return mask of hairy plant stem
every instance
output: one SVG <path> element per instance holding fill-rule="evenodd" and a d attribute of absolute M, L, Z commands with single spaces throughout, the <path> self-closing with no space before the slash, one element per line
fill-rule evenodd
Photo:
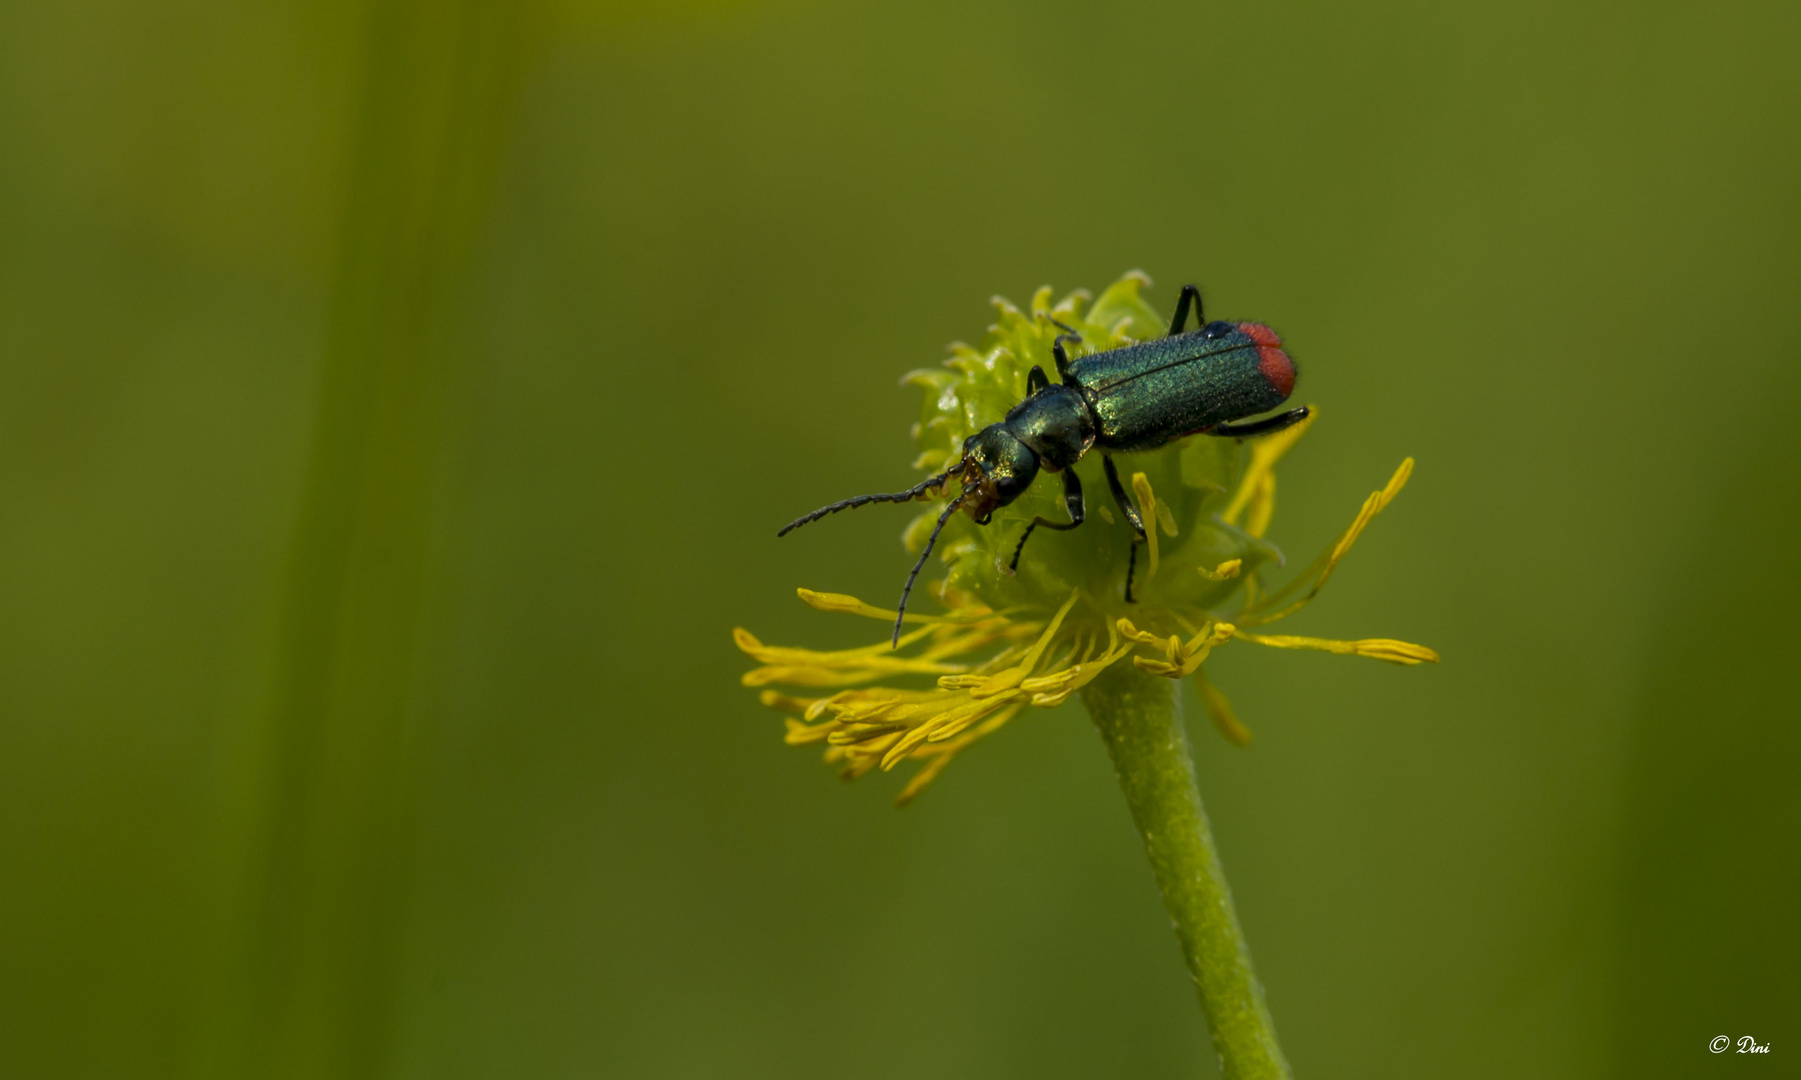
<path fill-rule="evenodd" d="M 1252 967 L 1246 940 L 1239 924 L 1200 797 L 1174 681 L 1145 673 L 1128 664 L 1117 664 L 1082 691 L 1082 699 L 1105 742 L 1194 981 L 1224 1077 L 1228 1080 L 1265 1080 L 1292 1076 L 1276 1040 L 1274 1026 Z"/>

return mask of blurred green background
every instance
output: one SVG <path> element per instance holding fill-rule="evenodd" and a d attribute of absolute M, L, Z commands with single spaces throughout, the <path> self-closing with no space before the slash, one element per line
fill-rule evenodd
<path fill-rule="evenodd" d="M 895 380 L 988 324 L 987 296 L 1100 285 L 1141 266 L 1162 309 L 1196 280 L 1212 313 L 1280 328 L 1325 416 L 1287 462 L 1273 540 L 1308 559 L 1409 453 L 1416 477 L 1291 632 L 1420 640 L 1445 654 L 1434 670 L 1227 648 L 1211 668 L 1259 739 L 1243 752 L 1194 725 L 1203 788 L 1285 1049 L 1301 1077 L 1686 1077 L 1753 1066 L 1774 1077 L 1801 1051 L 1801 729 L 1796 701 L 1801 374 L 1801 10 L 1791 4 L 884 4 L 132 3 L 84 0 L 0 8 L 0 1075 L 23 1077 L 1188 1077 L 1214 1073 L 1201 1018 L 1101 745 L 1077 705 L 1022 717 L 897 813 L 895 775 L 844 786 L 741 688 L 731 625 L 783 644 L 848 645 L 873 633 L 795 603 L 796 584 L 888 601 L 905 571 L 900 512 L 865 511 L 777 543 L 774 527 L 824 500 L 909 484 L 916 395 Z M 1767 1058 L 1706 1052 L 1720 1033 L 1772 1044 Z"/>

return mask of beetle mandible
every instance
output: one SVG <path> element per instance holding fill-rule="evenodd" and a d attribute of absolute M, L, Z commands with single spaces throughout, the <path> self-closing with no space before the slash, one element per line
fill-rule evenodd
<path fill-rule="evenodd" d="M 1020 538 L 1008 569 L 1016 570 L 1026 541 L 1038 526 L 1060 531 L 1077 528 L 1086 520 L 1082 487 L 1071 466 L 1098 445 L 1110 491 L 1134 533 L 1124 595 L 1130 604 L 1137 543 L 1146 539 L 1146 522 L 1121 483 L 1110 452 L 1145 451 L 1191 435 L 1243 438 L 1272 433 L 1307 418 L 1308 408 L 1300 407 L 1256 421 L 1234 423 L 1283 404 L 1291 394 L 1297 372 L 1274 331 L 1259 323 L 1205 322 L 1199 288 L 1189 283 L 1181 291 L 1168 336 L 1069 359 L 1065 345 L 1083 342 L 1070 326 L 1051 320 L 1062 331 L 1051 347 L 1061 382 L 1053 385 L 1039 365 L 1028 372 L 1026 398 L 1009 410 L 1003 419 L 966 438 L 956 464 L 906 491 L 863 495 L 824 506 L 787 524 L 777 537 L 829 514 L 875 502 L 909 502 L 959 479 L 963 490 L 945 506 L 902 591 L 893 638 L 897 647 L 910 591 L 950 516 L 960 508 L 980 525 L 988 525 L 995 510 L 1016 501 L 1042 470 L 1061 475 L 1069 521 L 1060 523 L 1037 515 Z M 1197 329 L 1184 331 L 1192 307 Z"/>

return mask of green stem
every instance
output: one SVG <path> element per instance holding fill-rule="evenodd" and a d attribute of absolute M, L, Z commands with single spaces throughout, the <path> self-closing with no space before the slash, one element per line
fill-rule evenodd
<path fill-rule="evenodd" d="M 1142 836 L 1153 873 L 1198 992 L 1226 1080 L 1263 1080 L 1290 1077 L 1235 911 L 1200 797 L 1174 681 L 1148 675 L 1127 664 L 1116 665 L 1082 691 L 1083 700 L 1106 744 L 1135 824 Z"/>

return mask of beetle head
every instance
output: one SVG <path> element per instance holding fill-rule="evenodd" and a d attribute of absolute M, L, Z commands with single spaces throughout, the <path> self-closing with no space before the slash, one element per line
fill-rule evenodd
<path fill-rule="evenodd" d="M 1009 432 L 1003 424 L 996 423 L 968 437 L 963 444 L 962 479 L 965 496 L 962 509 L 979 523 L 984 525 L 994 510 L 1010 504 L 1029 487 L 1039 470 L 1039 462 L 1033 451 Z"/>

